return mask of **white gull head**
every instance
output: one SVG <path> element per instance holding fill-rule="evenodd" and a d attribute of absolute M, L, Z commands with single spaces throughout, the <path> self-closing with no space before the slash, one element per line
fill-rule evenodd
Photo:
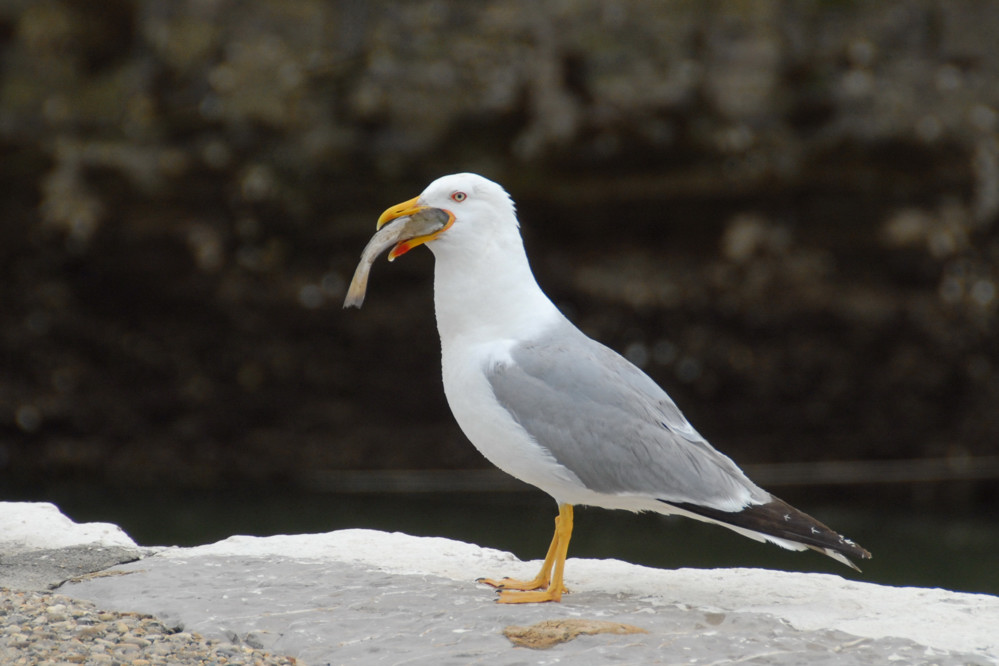
<path fill-rule="evenodd" d="M 488 339 L 519 339 L 531 336 L 563 317 L 538 286 L 526 256 L 512 199 L 501 186 L 481 176 L 469 172 L 441 177 L 431 183 L 416 200 L 418 205 L 444 209 L 453 215 L 454 223 L 425 243 L 435 256 L 435 304 L 439 330 L 445 347 L 454 336 Z"/>

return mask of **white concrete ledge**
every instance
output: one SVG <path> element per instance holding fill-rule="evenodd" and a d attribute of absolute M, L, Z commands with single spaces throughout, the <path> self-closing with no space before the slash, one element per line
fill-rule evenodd
<path fill-rule="evenodd" d="M 836 576 L 751 569 L 658 570 L 613 560 L 568 560 L 565 574 L 571 591 L 560 604 L 506 606 L 493 603 L 493 591 L 474 582 L 476 576 L 532 576 L 540 563 L 520 561 L 508 553 L 441 538 L 423 538 L 365 530 L 346 530 L 324 534 L 265 537 L 236 536 L 207 546 L 147 551 L 143 560 L 112 568 L 118 574 L 63 586 L 59 592 L 90 600 L 108 609 L 150 612 L 176 625 L 303 659 L 306 663 L 371 664 L 450 660 L 454 663 L 548 663 L 561 660 L 577 663 L 739 663 L 764 656 L 767 663 L 874 663 L 999 664 L 999 597 L 921 588 L 899 588 L 849 581 Z M 113 526 L 76 525 L 49 506 L 0 504 L 0 535 L 9 524 L 19 525 L 13 542 L 0 536 L 0 553 L 11 543 L 71 546 L 101 542 L 120 547 L 132 541 Z M 585 636 L 542 652 L 514 646 L 502 636 L 503 627 L 570 618 L 609 620 L 643 628 L 646 634 Z"/>

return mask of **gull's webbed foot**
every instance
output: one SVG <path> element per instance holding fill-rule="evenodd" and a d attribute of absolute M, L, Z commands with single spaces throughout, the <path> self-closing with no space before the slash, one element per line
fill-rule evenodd
<path fill-rule="evenodd" d="M 500 590 L 497 602 L 506 604 L 527 603 L 556 602 L 560 601 L 564 588 L 560 589 L 552 587 L 548 589 L 524 591 L 516 590 Z"/>
<path fill-rule="evenodd" d="M 560 512 L 555 522 L 556 529 L 546 557 L 537 576 L 531 580 L 478 578 L 477 582 L 492 586 L 499 591 L 498 603 L 530 603 L 558 601 L 567 590 L 563 584 L 563 572 L 565 559 L 573 525 L 573 507 L 567 504 L 559 506 Z"/>
<path fill-rule="evenodd" d="M 476 582 L 488 585 L 501 591 L 505 590 L 528 591 L 548 588 L 549 581 L 547 577 L 543 578 L 537 577 L 534 579 L 527 581 L 505 577 L 501 579 L 479 578 Z"/>

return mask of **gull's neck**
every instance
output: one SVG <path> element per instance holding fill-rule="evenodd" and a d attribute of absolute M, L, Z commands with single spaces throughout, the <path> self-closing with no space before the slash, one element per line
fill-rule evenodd
<path fill-rule="evenodd" d="M 539 287 L 530 268 L 520 236 L 514 226 L 512 234 L 494 236 L 479 243 L 475 248 L 451 246 L 442 243 L 432 248 L 435 255 L 435 310 L 443 348 L 453 344 L 474 344 L 508 340 L 531 339 L 564 317 Z"/>

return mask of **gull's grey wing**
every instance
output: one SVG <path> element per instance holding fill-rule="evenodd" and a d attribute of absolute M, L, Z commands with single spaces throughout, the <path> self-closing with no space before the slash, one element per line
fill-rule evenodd
<path fill-rule="evenodd" d="M 771 495 L 753 484 L 730 459 L 714 449 L 687 421 L 670 397 L 646 374 L 612 350 L 587 337 L 567 322 L 540 339 L 515 344 L 510 351 L 512 362 L 499 363 L 485 371 L 497 400 L 542 447 L 593 491 L 616 494 L 640 494 L 670 502 L 694 504 L 729 511 L 737 510 L 749 502 L 767 502 Z"/>

